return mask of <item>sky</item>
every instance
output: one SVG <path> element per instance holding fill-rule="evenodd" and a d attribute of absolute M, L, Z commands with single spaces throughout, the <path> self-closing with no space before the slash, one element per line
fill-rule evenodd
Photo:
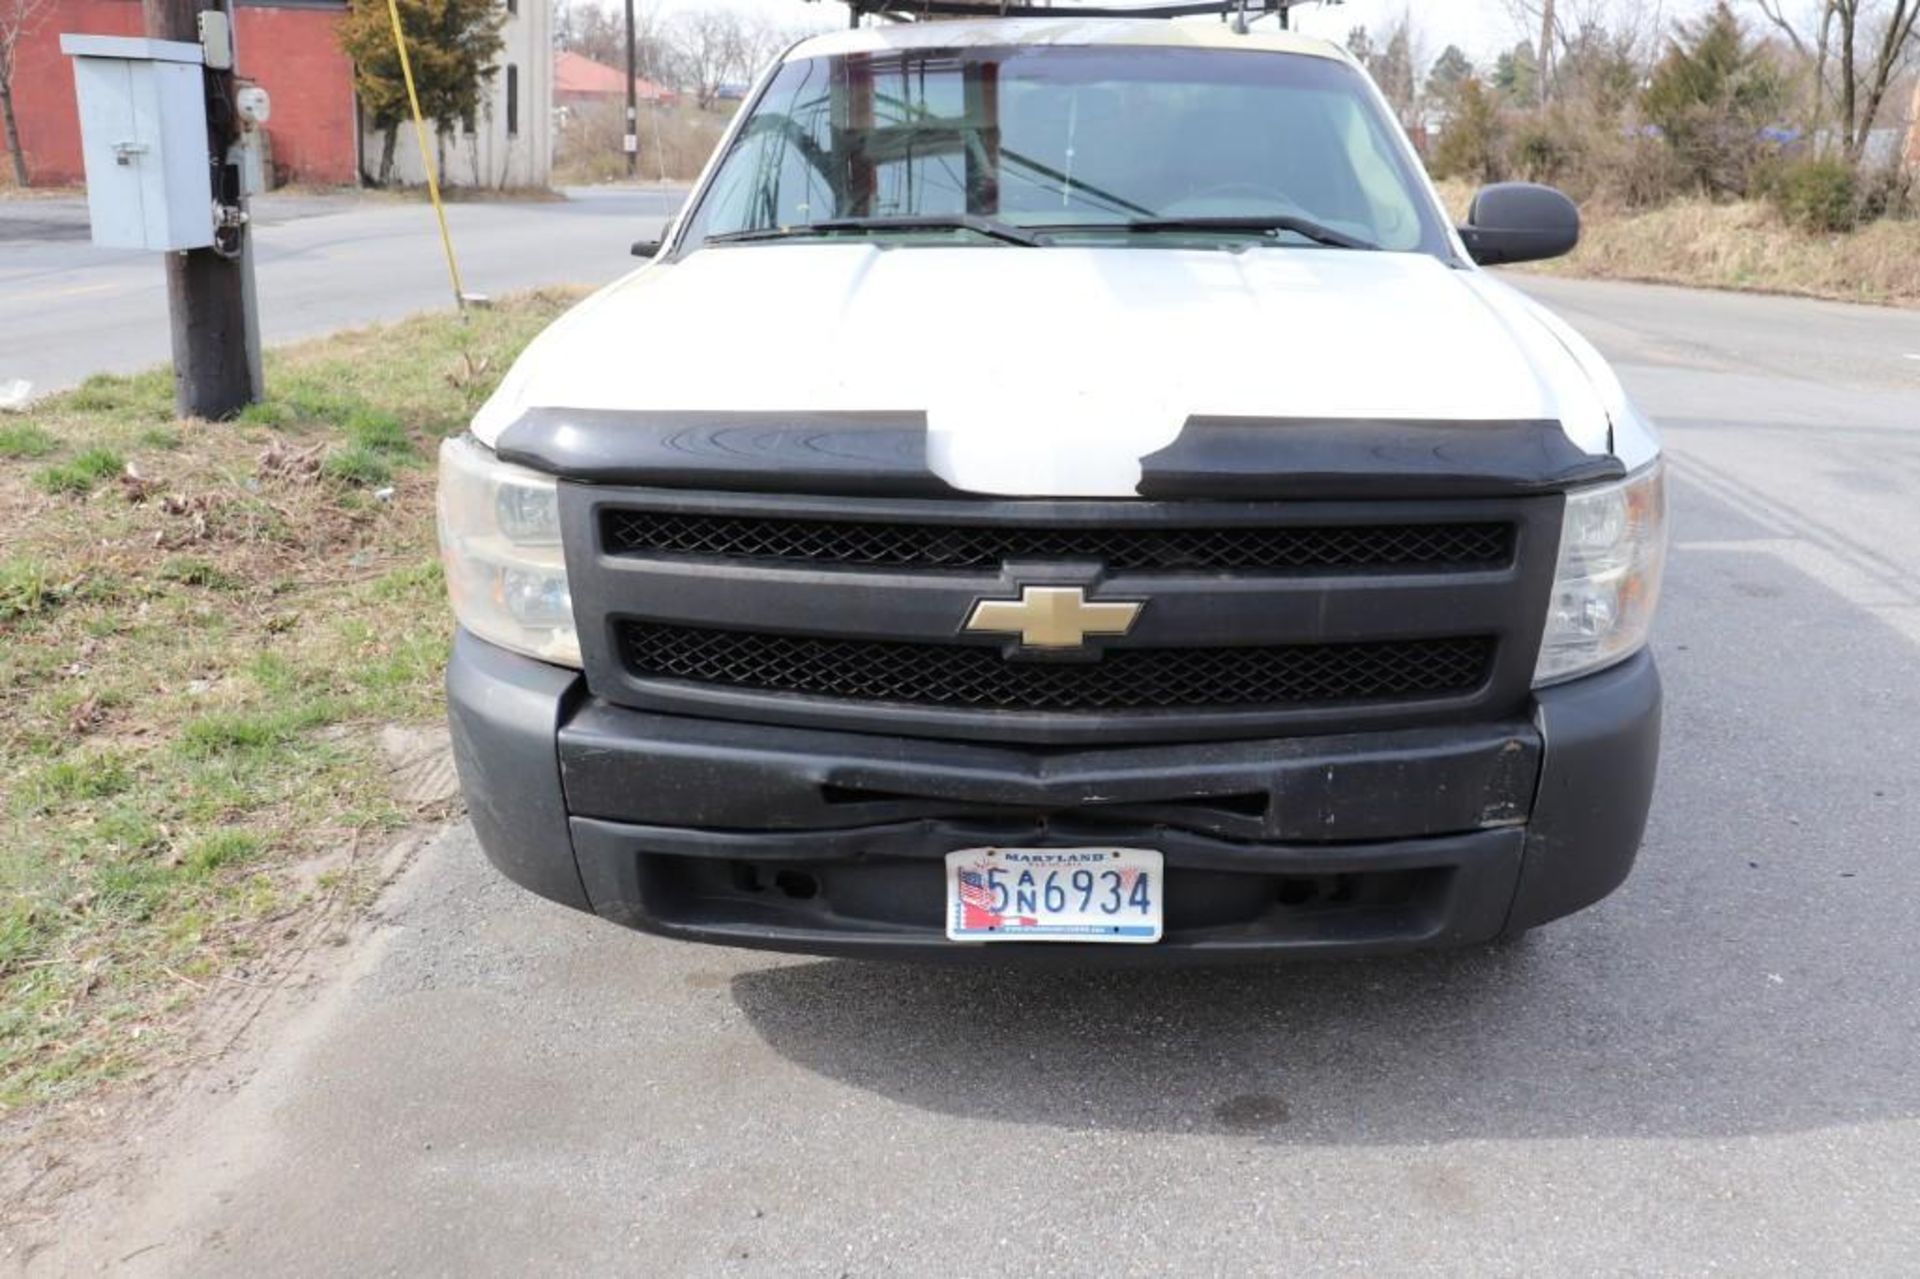
<path fill-rule="evenodd" d="M 1361 24 L 1377 30 L 1390 26 L 1403 12 L 1412 10 L 1428 59 L 1435 56 L 1450 43 L 1458 44 L 1477 62 L 1488 62 L 1522 37 L 1504 0 L 1346 0 L 1337 6 L 1313 5 L 1298 10 L 1293 17 L 1297 30 L 1343 42 L 1350 29 Z M 717 2 L 761 15 L 780 25 L 807 28 L 839 27 L 846 23 L 846 10 L 838 0 L 650 0 L 664 14 Z M 1710 0 L 1611 0 L 1619 5 L 1659 6 L 1666 16 L 1688 16 L 1706 7 Z M 1061 9 L 1069 8 L 1072 0 L 1057 0 Z"/>
<path fill-rule="evenodd" d="M 1477 62 L 1489 62 L 1524 36 L 1505 0 L 1428 0 L 1424 3 L 1411 3 L 1407 0 L 1347 0 L 1338 6 L 1316 5 L 1299 10 L 1294 17 L 1294 27 L 1310 34 L 1341 41 L 1353 27 L 1363 25 L 1377 31 L 1390 27 L 1405 12 L 1412 12 L 1429 60 L 1450 44 L 1457 44 Z M 1690 17 L 1710 6 L 1711 0 L 1615 0 L 1598 6 L 1616 12 L 1634 11 L 1665 19 Z M 1525 38 L 1538 42 L 1538 27 L 1524 33 Z M 1736 0 L 1737 9 L 1745 0 Z"/>
<path fill-rule="evenodd" d="M 1432 57 L 1449 44 L 1457 44 L 1477 61 L 1489 60 L 1498 50 L 1509 47 L 1521 37 L 1502 0 L 1449 0 L 1410 7 L 1406 0 L 1350 0 L 1339 6 L 1315 5 L 1294 13 L 1294 27 L 1302 32 L 1342 42 L 1353 27 L 1364 25 L 1377 32 L 1394 24 L 1403 12 L 1412 12 L 1428 46 L 1427 56 Z"/>

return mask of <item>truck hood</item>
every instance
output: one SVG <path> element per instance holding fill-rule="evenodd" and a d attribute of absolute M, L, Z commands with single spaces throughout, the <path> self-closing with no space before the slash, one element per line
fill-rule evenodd
<path fill-rule="evenodd" d="M 1608 396 L 1584 361 L 1527 300 L 1477 271 L 1457 269 L 1425 254 L 1266 248 L 1239 251 L 1129 247 L 934 247 L 812 242 L 712 248 L 641 269 L 584 302 L 534 341 L 472 425 L 486 445 L 527 409 L 925 412 L 930 466 L 954 488 L 993 495 L 1126 496 L 1136 492 L 1142 458 L 1172 443 L 1190 417 L 1440 420 L 1458 422 L 1556 420 L 1576 448 L 1599 455 L 1609 451 Z"/>

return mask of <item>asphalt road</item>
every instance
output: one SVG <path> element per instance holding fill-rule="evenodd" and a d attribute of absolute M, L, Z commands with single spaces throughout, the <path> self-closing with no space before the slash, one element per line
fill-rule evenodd
<path fill-rule="evenodd" d="M 1915 893 L 1920 759 L 1920 314 L 1546 280 L 1537 289 L 1602 344 L 1669 433 L 1677 535 L 1657 644 L 1669 691 L 1663 776 L 1641 866 L 1621 894 L 1510 949 L 1259 971 L 1035 977 L 795 960 L 661 943 L 546 905 L 493 876 L 462 829 L 432 848 L 382 904 L 373 943 L 287 1030 L 256 1073 L 171 1145 L 84 1250 L 150 1273 L 1062 1274 L 1920 1272 L 1920 894 Z M 77 1256 L 71 1241 L 40 1258 L 50 1270 Z"/>
<path fill-rule="evenodd" d="M 39 394 L 68 386 L 95 372 L 129 372 L 171 362 L 162 259 L 153 253 L 97 249 L 90 244 L 83 200 L 0 200 L 0 384 L 25 378 Z M 275 195 L 256 201 L 256 273 L 264 343 L 274 344 L 451 305 L 452 293 L 432 210 L 426 203 L 382 197 Z M 656 234 L 683 198 L 679 189 L 574 188 L 563 202 L 452 204 L 447 211 L 465 290 L 487 295 L 551 284 L 608 282 L 636 266 L 628 251 L 633 240 Z"/>

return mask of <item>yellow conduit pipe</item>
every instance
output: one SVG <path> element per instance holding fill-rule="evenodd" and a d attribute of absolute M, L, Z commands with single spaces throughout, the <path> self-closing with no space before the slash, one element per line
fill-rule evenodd
<path fill-rule="evenodd" d="M 457 308 L 464 312 L 466 301 L 448 228 L 433 158 L 428 146 L 428 138 L 407 51 L 397 0 L 387 0 L 392 29 L 407 92 L 415 129 L 418 148 L 431 202 L 435 212 Z"/>

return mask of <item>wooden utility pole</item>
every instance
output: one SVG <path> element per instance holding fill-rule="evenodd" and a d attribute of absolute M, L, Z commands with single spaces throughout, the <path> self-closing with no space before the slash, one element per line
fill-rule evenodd
<path fill-rule="evenodd" d="M 1549 99 L 1551 90 L 1555 27 L 1555 0 L 1542 0 L 1542 26 L 1539 44 L 1537 74 L 1540 102 L 1544 106 Z"/>
<path fill-rule="evenodd" d="M 1913 173 L 1920 174 L 1920 80 L 1914 86 L 1909 112 L 1909 124 L 1905 142 L 1904 157 L 1907 168 Z"/>
<path fill-rule="evenodd" d="M 638 146 L 637 100 L 637 48 L 634 0 L 625 0 L 626 77 L 627 85 L 623 146 L 625 150 L 627 171 L 630 178 L 637 176 Z"/>
<path fill-rule="evenodd" d="M 217 232 L 218 246 L 165 254 L 178 415 L 211 419 L 230 418 L 260 396 L 257 324 L 252 307 L 250 231 L 244 221 Z M 210 176 L 209 199 L 226 208 L 245 210 L 237 167 L 227 163 L 242 124 L 236 116 L 232 67 L 203 69 L 207 105 Z M 151 38 L 199 44 L 198 14 L 210 10 L 232 17 L 221 0 L 141 0 L 145 33 Z"/>

